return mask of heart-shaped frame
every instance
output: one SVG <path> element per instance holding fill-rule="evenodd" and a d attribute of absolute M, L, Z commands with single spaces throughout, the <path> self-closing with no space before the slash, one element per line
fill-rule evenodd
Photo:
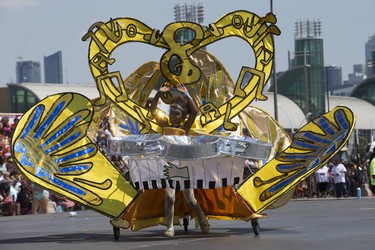
<path fill-rule="evenodd" d="M 166 81 L 164 84 L 170 84 L 174 86 L 180 83 L 190 86 L 198 82 L 201 77 L 201 71 L 191 58 L 194 53 L 215 42 L 230 37 L 237 37 L 245 40 L 253 51 L 256 59 L 254 68 L 242 67 L 230 98 L 225 102 L 219 105 L 206 100 L 202 101 L 199 108 L 201 113 L 197 118 L 197 128 L 209 134 L 222 126 L 225 130 L 235 131 L 238 126 L 230 120 L 236 116 L 255 99 L 264 100 L 268 99 L 262 94 L 263 88 L 269 78 L 272 70 L 274 54 L 273 35 L 280 35 L 280 30 L 275 26 L 276 18 L 271 12 L 262 18 L 253 13 L 241 10 L 229 13 L 207 27 L 191 22 L 177 22 L 167 25 L 161 33 L 156 29 L 152 29 L 143 23 L 133 18 L 123 18 L 111 19 L 108 23 L 98 22 L 92 25 L 81 40 L 91 39 L 89 50 L 89 63 L 92 74 L 95 79 L 100 96 L 94 105 L 102 106 L 107 98 L 117 104 L 120 109 L 143 126 L 140 133 L 161 132 L 160 126 L 151 118 L 146 108 L 130 98 L 122 77 L 119 71 L 109 72 L 108 66 L 115 63 L 115 59 L 110 57 L 115 49 L 121 45 L 131 42 L 139 42 L 167 50 L 162 56 L 159 63 L 161 72 Z M 177 32 L 184 29 L 188 29 L 195 33 L 194 39 L 182 45 L 177 40 Z M 150 89 L 157 86 L 140 86 L 140 88 L 147 88 L 146 92 L 150 93 Z M 173 60 L 178 62 L 172 64 Z"/>

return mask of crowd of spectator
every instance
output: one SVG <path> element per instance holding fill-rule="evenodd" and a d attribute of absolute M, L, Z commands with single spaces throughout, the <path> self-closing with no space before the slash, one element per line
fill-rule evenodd
<path fill-rule="evenodd" d="M 369 167 L 370 161 L 366 160 L 358 164 L 351 162 L 347 163 L 337 160 L 332 160 L 320 168 L 315 173 L 299 183 L 295 189 L 293 196 L 294 199 L 309 198 L 338 198 L 357 197 L 359 187 L 361 191 L 361 196 L 372 196 L 374 195 L 369 188 L 370 178 L 369 179 L 370 174 Z M 244 165 L 244 179 L 254 174 L 258 169 L 258 161 L 247 159 Z"/>
<path fill-rule="evenodd" d="M 360 188 L 361 192 L 361 196 L 367 193 L 367 196 L 373 196 L 373 193 L 367 188 L 369 184 L 369 161 L 367 160 L 360 163 L 348 162 L 350 163 L 344 163 L 337 160 L 332 160 L 327 164 L 325 165 L 308 178 L 300 183 L 297 187 L 293 198 L 325 198 L 330 197 L 337 198 L 358 197 L 357 189 Z"/>
<path fill-rule="evenodd" d="M 22 213 L 21 208 L 21 202 L 23 206 L 25 204 L 19 199 L 23 198 L 23 193 L 18 197 L 19 192 L 24 186 L 24 179 L 15 165 L 12 158 L 10 146 L 11 139 L 14 132 L 15 127 L 18 121 L 18 117 L 14 118 L 12 123 L 9 122 L 9 118 L 3 117 L 0 122 L 0 205 L 1 215 L 18 215 Z M 16 202 L 18 198 L 20 202 Z"/>
<path fill-rule="evenodd" d="M 57 194 L 46 190 L 28 181 L 16 166 L 13 160 L 11 152 L 11 140 L 19 117 L 15 117 L 11 123 L 7 117 L 3 117 L 0 122 L 0 216 L 6 216 L 53 212 L 74 211 L 85 207 Z M 319 198 L 332 197 L 353 197 L 357 196 L 357 187 L 364 189 L 364 186 L 369 184 L 369 160 L 358 163 L 348 163 L 340 165 L 340 162 L 333 160 L 300 183 L 295 189 L 294 198 L 310 198 L 315 197 Z M 98 127 L 93 139 L 97 145 L 101 153 L 105 155 L 122 174 L 126 179 L 130 181 L 129 171 L 126 157 L 108 154 L 108 139 L 112 137 L 109 121 L 107 116 Z M 257 161 L 247 161 L 245 169 L 244 178 L 256 171 Z M 374 194 L 370 191 L 368 197 Z M 48 211 L 50 205 L 53 211 Z"/>
<path fill-rule="evenodd" d="M 32 183 L 26 178 L 22 174 L 15 164 L 12 157 L 11 150 L 11 142 L 14 131 L 20 117 L 15 117 L 11 123 L 9 118 L 3 117 L 0 121 L 0 216 L 7 216 L 57 212 L 80 210 L 86 208 L 82 205 L 74 202 L 60 195 L 44 189 L 37 185 Z M 102 154 L 104 154 L 125 177 L 128 181 L 130 178 L 126 158 L 116 155 L 108 156 L 108 140 L 112 135 L 109 129 L 109 123 L 107 117 L 99 126 L 96 131 L 94 140 Z"/>
<path fill-rule="evenodd" d="M 43 189 L 27 180 L 16 166 L 12 157 L 11 150 L 11 142 L 14 131 L 20 117 L 15 117 L 11 123 L 9 117 L 2 117 L 0 121 L 0 216 L 10 216 L 30 214 L 52 212 L 71 211 L 76 208 L 76 204 L 74 202 Z"/>
<path fill-rule="evenodd" d="M 108 151 L 108 143 L 109 139 L 113 137 L 110 127 L 109 117 L 108 116 L 103 119 L 103 120 L 96 131 L 95 137 L 94 140 L 99 149 L 111 162 L 119 171 L 125 178 L 126 180 L 130 181 L 130 177 L 128 165 L 128 157 L 124 156 L 116 155 L 110 155 Z"/>

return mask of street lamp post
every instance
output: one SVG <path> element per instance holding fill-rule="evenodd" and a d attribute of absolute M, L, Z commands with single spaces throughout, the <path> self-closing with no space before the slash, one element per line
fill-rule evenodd
<path fill-rule="evenodd" d="M 305 114 L 307 115 L 310 111 L 310 104 L 309 92 L 308 75 L 308 67 L 312 66 L 308 64 L 307 63 L 307 54 L 309 53 L 305 48 L 303 52 L 304 60 L 304 76 L 305 98 Z"/>
<path fill-rule="evenodd" d="M 330 93 L 328 79 L 327 69 L 326 67 L 324 71 L 324 75 L 326 90 L 326 96 L 327 106 L 326 104 L 327 109 L 324 111 L 328 112 L 330 109 L 330 104 L 329 99 Z"/>
<path fill-rule="evenodd" d="M 277 87 L 276 70 L 276 63 L 275 54 L 274 52 L 273 59 L 273 66 L 272 71 L 271 84 L 273 85 L 274 89 L 274 117 L 277 122 L 278 120 L 278 112 L 277 97 L 278 91 Z M 273 13 L 273 0 L 270 0 L 270 12 Z M 273 34 L 271 34 L 274 45 L 275 48 L 275 43 Z M 275 52 L 275 49 L 274 50 Z"/>
<path fill-rule="evenodd" d="M 310 111 L 310 105 L 309 100 L 310 100 L 309 96 L 309 92 L 308 75 L 308 67 L 310 67 L 310 65 L 304 64 L 304 86 L 305 106 L 305 114 L 308 114 Z"/>

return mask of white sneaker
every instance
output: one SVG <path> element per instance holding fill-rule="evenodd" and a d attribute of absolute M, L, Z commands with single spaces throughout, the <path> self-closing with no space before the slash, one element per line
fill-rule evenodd
<path fill-rule="evenodd" d="M 175 233 L 174 228 L 169 228 L 164 232 L 164 236 L 169 237 L 173 237 Z"/>

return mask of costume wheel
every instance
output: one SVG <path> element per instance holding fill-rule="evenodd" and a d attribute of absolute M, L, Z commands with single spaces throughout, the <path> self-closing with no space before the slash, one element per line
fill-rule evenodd
<path fill-rule="evenodd" d="M 251 221 L 251 223 L 253 231 L 256 236 L 259 235 L 260 231 L 260 227 L 258 221 L 259 220 L 255 220 Z"/>
<path fill-rule="evenodd" d="M 119 240 L 120 236 L 120 228 L 116 227 L 113 227 L 114 238 L 115 240 Z"/>
<path fill-rule="evenodd" d="M 188 218 L 186 217 L 184 217 L 183 220 L 184 231 L 187 231 L 188 229 L 189 221 L 188 223 Z"/>

